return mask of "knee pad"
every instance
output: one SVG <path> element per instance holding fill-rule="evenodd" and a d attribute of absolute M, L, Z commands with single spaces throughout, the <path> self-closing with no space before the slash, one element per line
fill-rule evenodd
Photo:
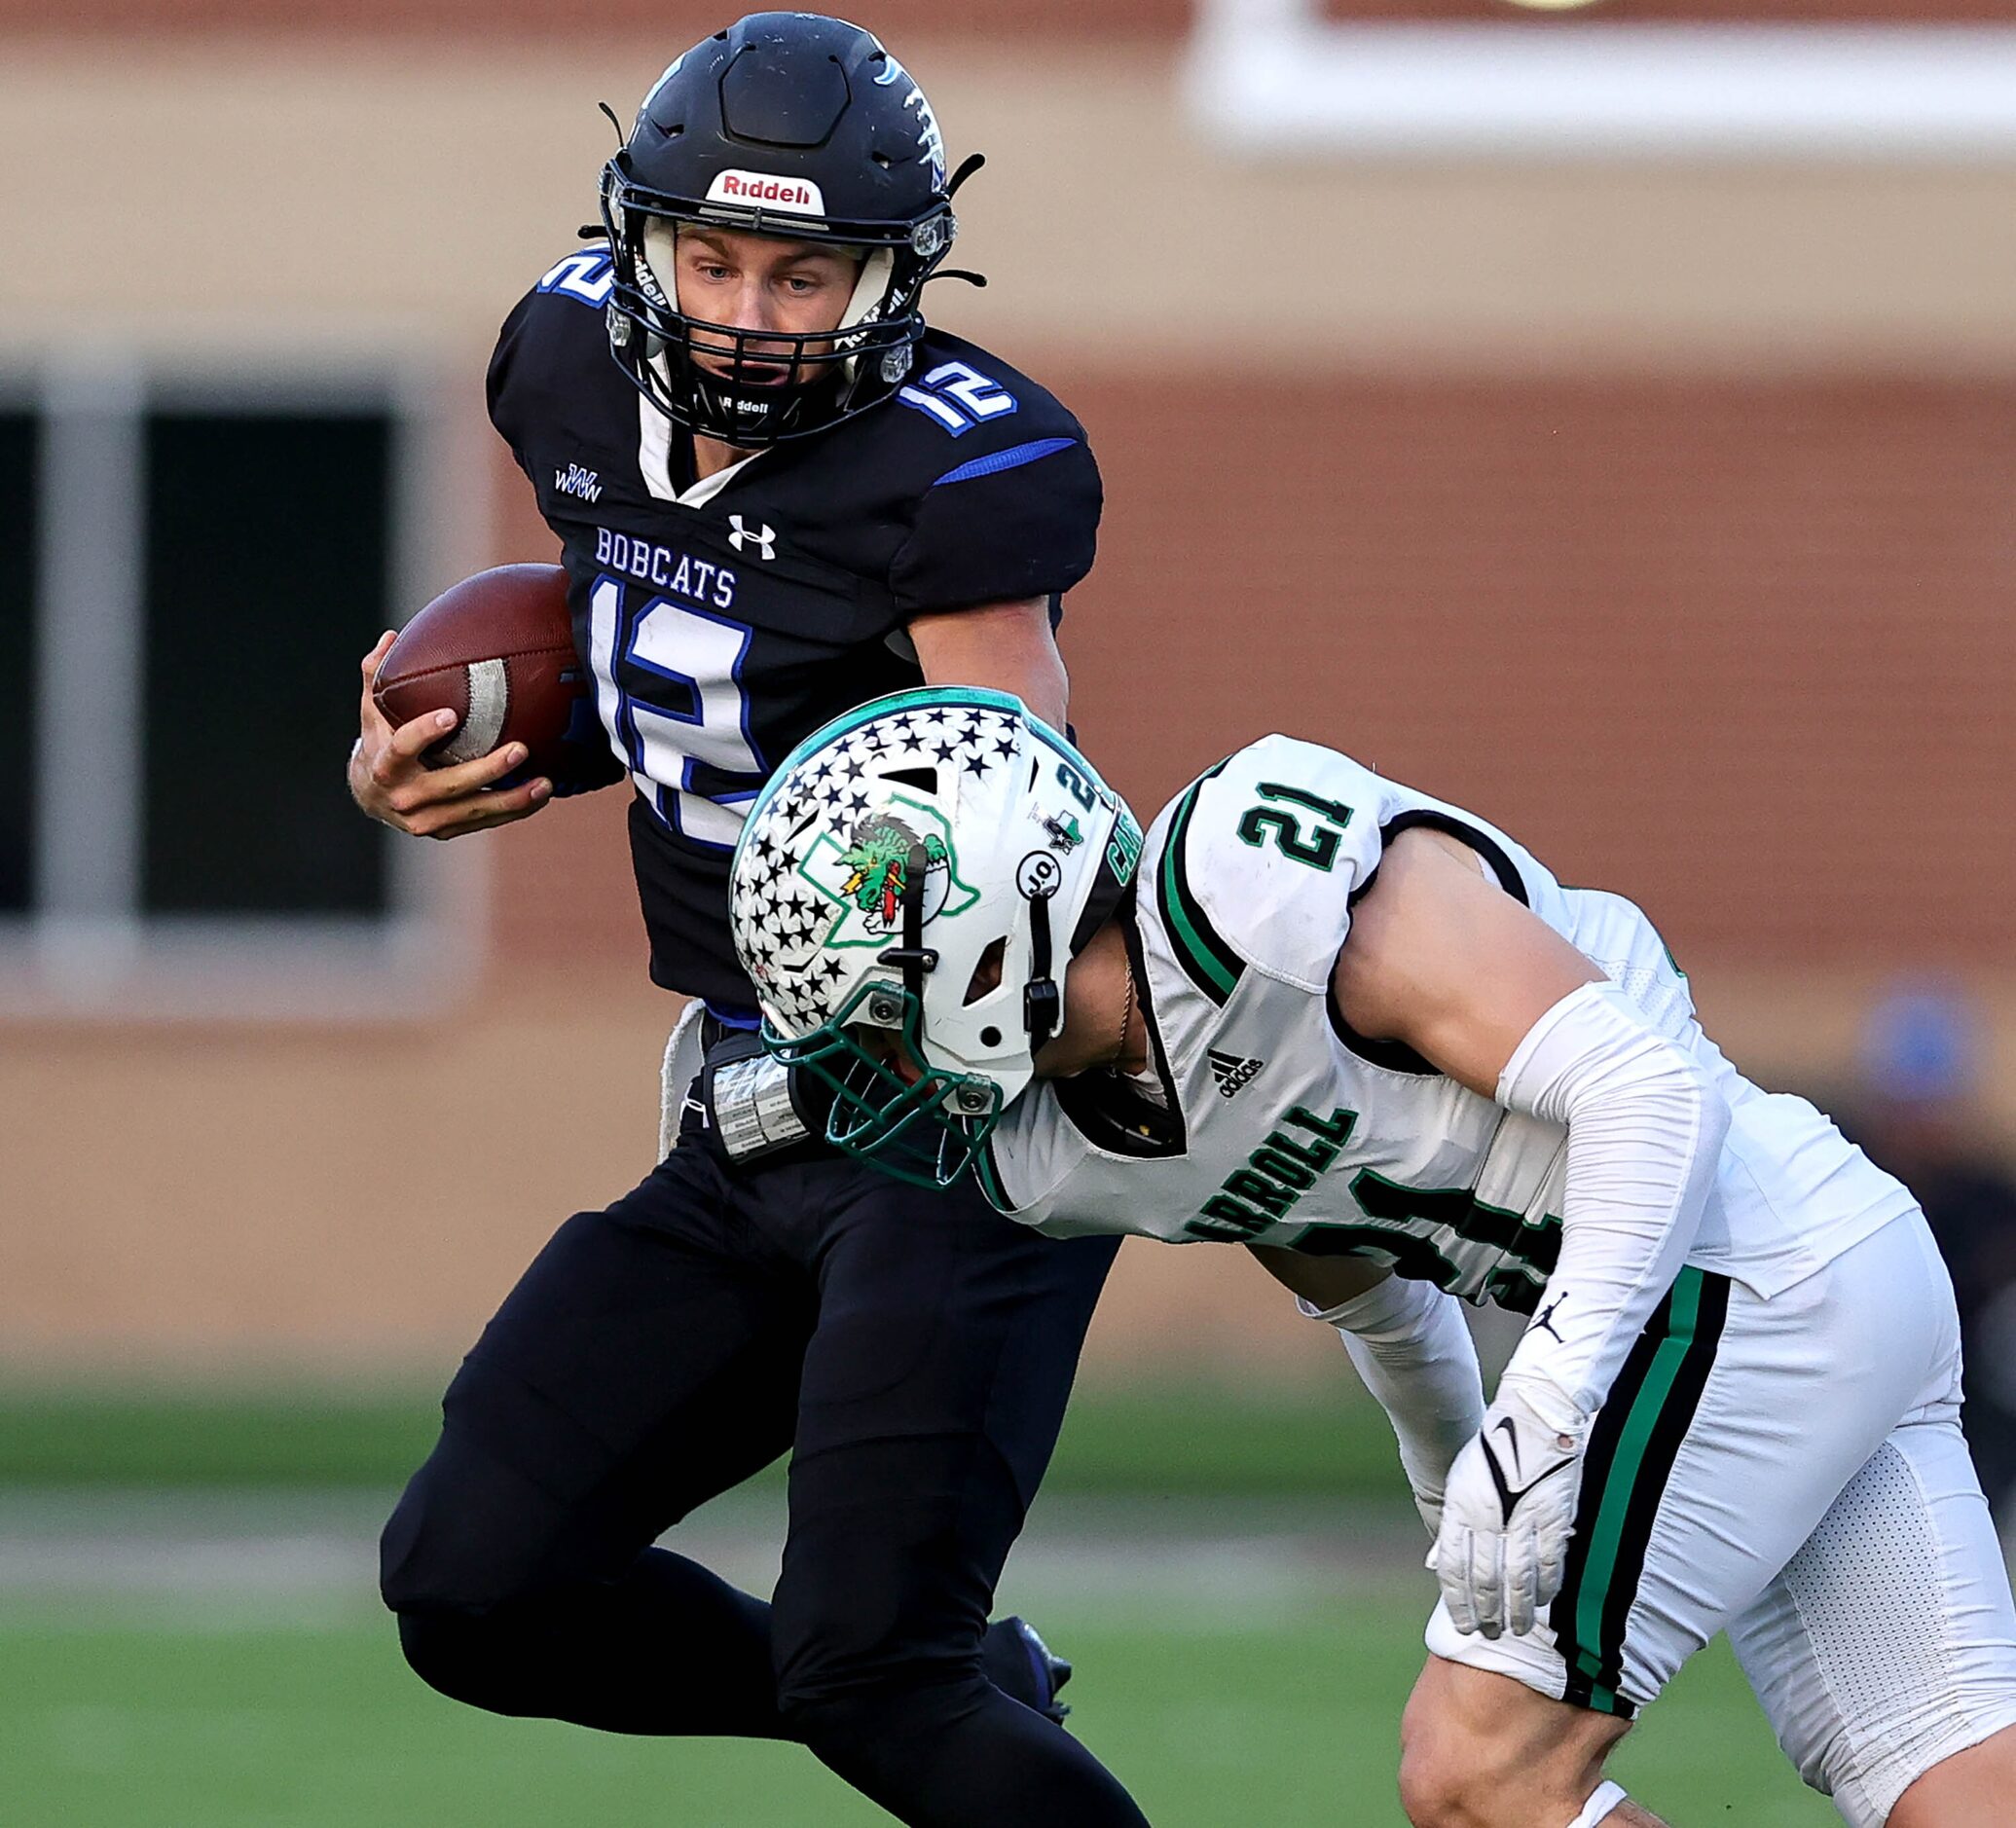
<path fill-rule="evenodd" d="M 533 1591 L 557 1523 L 552 1501 L 513 1470 L 450 1431 L 411 1481 L 383 1531 L 380 1546 L 380 1588 L 385 1604 L 394 1612 L 440 1611 L 478 1616 Z"/>

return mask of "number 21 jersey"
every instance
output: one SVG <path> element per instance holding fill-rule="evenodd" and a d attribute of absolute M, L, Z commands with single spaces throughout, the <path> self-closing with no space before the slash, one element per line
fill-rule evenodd
<path fill-rule="evenodd" d="M 1354 1035 L 1328 993 L 1354 901 L 1374 881 L 1385 846 L 1408 828 L 1426 825 L 1461 839 L 1497 885 L 1570 941 L 1626 993 L 1649 1025 L 1692 1053 L 1732 1111 L 1722 1163 L 1688 1263 L 1733 1276 L 1769 1298 L 1910 1208 L 1909 1192 L 1861 1154 L 1806 1100 L 1764 1092 L 1738 1074 L 1700 1028 L 1688 984 L 1645 914 L 1620 895 L 1561 886 L 1524 848 L 1473 815 L 1383 778 L 1334 750 L 1274 735 L 1231 755 L 1183 792 L 1151 827 L 1142 854 L 1128 935 L 1159 1098 L 1107 1073 L 1040 1083 L 1009 1108 L 989 1146 L 981 1181 L 996 1206 L 1055 1235 L 1131 1230 L 1170 1241 L 1253 1242 L 1371 1258 L 1469 1299 L 1531 1313 L 1559 1255 L 1567 1145 L 1564 1128 L 1507 1109 L 1444 1076 L 1407 1046 Z"/>

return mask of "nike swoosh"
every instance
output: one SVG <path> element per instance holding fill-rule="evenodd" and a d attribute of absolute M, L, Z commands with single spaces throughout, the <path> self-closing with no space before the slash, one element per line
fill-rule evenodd
<path fill-rule="evenodd" d="M 1519 1503 L 1540 1484 L 1575 1463 L 1572 1456 L 1561 1459 L 1523 1485 L 1516 1488 L 1510 1485 L 1497 1455 L 1493 1450 L 1489 1440 L 1486 1436 L 1481 1442 L 1492 1478 L 1500 1498 L 1503 1519 L 1509 1522 Z M 1513 1435 L 1515 1459 L 1518 1453 L 1516 1436 L 1509 1417 L 1501 1418 L 1500 1427 Z"/>

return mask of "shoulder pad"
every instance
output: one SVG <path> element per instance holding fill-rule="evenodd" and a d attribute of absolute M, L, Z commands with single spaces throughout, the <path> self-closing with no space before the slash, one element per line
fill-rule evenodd
<path fill-rule="evenodd" d="M 1097 466 L 1079 421 L 1045 389 L 975 347 L 934 334 L 925 340 L 913 377 L 880 413 L 891 420 L 909 531 L 891 563 L 890 589 L 898 611 L 905 614 L 1058 595 L 1076 586 L 1093 563 L 1103 497 Z"/>
<path fill-rule="evenodd" d="M 526 431 L 563 403 L 577 401 L 584 391 L 605 384 L 610 363 L 603 304 L 608 296 L 612 271 L 606 243 L 591 243 L 554 263 L 519 301 L 502 324 L 488 373 L 487 390 L 492 421 L 516 451 Z"/>
<path fill-rule="evenodd" d="M 1217 1003 L 1226 1003 L 1247 966 L 1313 991 L 1325 986 L 1349 928 L 1351 901 L 1377 868 L 1393 785 L 1336 750 L 1275 734 L 1241 749 L 1192 784 L 1155 822 L 1145 861 L 1172 949 L 1189 976 Z"/>
<path fill-rule="evenodd" d="M 563 257 L 543 274 L 532 288 L 533 295 L 548 295 L 598 310 L 606 305 L 612 292 L 614 275 L 613 259 L 606 240 L 587 243 Z"/>

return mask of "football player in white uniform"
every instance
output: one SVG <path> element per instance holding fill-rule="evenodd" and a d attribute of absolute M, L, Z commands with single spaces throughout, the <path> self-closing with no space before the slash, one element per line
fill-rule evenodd
<path fill-rule="evenodd" d="M 872 702 L 810 739 L 767 786 L 744 828 L 731 889 L 738 948 L 762 1001 L 773 1056 L 831 1141 L 901 1176 L 945 1183 L 971 1171 L 999 1208 L 1056 1236 L 1113 1232 L 1252 1244 L 1345 1340 L 1394 1422 L 1442 1590 L 1402 1734 L 1402 1799 L 1417 1828 L 1594 1828 L 1659 1821 L 1602 1775 L 1607 1752 L 1693 1652 L 1726 1628 L 1789 1758 L 1856 1828 L 1976 1828 L 2016 1821 L 2016 1608 L 1959 1423 L 1959 1355 L 1952 1290 L 1916 1203 L 1807 1103 L 1751 1085 L 1701 1031 L 1685 978 L 1639 909 L 1608 892 L 1568 888 L 1490 824 L 1316 746 L 1272 735 L 1225 759 L 1177 797 L 1146 835 L 1079 753 L 1008 697 L 931 689 Z M 1487 1408 L 1456 1301 L 1492 1302 L 1532 1317 Z M 1116 877 L 1133 886 L 1111 919 L 1098 918 Z"/>

